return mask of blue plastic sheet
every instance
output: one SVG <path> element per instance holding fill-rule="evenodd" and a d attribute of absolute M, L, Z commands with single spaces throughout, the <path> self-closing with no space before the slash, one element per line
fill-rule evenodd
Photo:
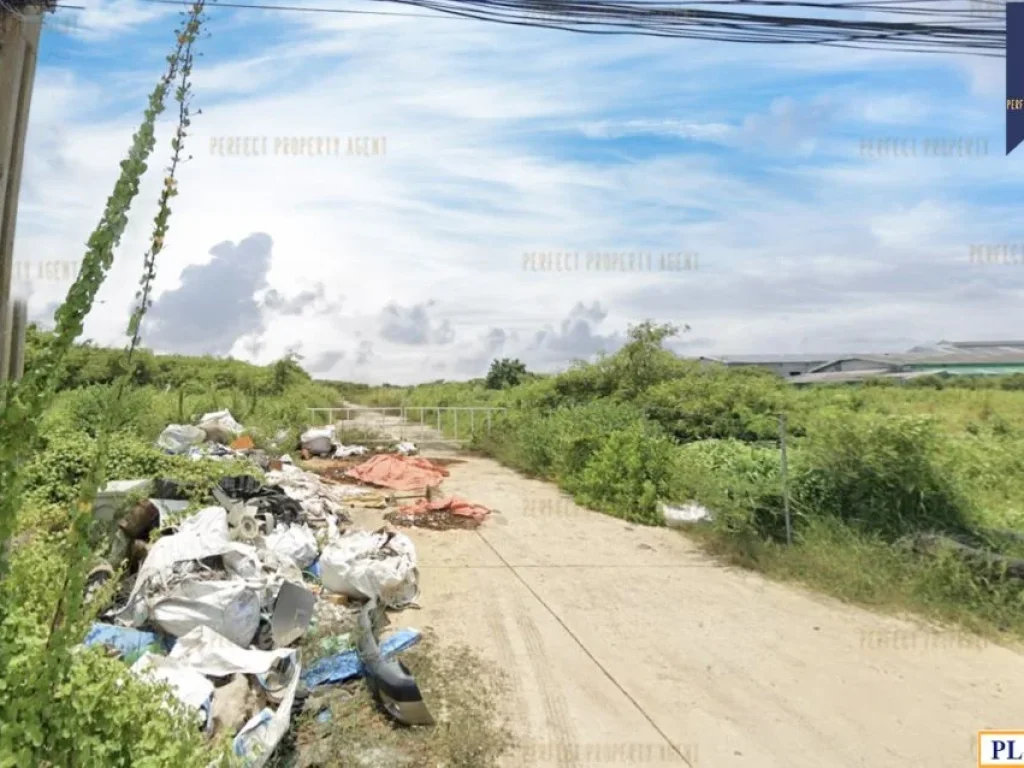
<path fill-rule="evenodd" d="M 119 651 L 126 662 L 131 665 L 146 652 L 165 654 L 167 650 L 160 636 L 154 633 L 127 627 L 106 624 L 97 622 L 93 624 L 84 641 L 85 646 L 103 645 L 115 648 Z"/>
<path fill-rule="evenodd" d="M 303 672 L 301 680 L 309 688 L 329 684 L 342 683 L 362 675 L 364 670 L 356 650 L 351 650 L 320 659 Z M 388 658 L 413 646 L 421 639 L 421 633 L 414 629 L 403 629 L 396 632 L 380 643 L 381 657 Z"/>
<path fill-rule="evenodd" d="M 319 559 L 318 559 L 308 567 L 305 571 L 305 573 L 310 574 L 318 580 L 322 578 L 322 572 L 321 565 Z"/>

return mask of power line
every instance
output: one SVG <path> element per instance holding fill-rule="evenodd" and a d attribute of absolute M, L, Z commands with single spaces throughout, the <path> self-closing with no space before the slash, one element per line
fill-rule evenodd
<path fill-rule="evenodd" d="M 234 2 L 211 2 L 206 8 L 228 8 L 298 12 L 470 20 L 598 35 L 633 35 L 731 42 L 792 45 L 811 44 L 837 47 L 916 52 L 939 52 L 996 57 L 1005 57 L 1005 21 L 1000 22 L 996 14 L 948 9 L 949 0 L 853 0 L 849 2 L 825 2 L 809 0 L 712 0 L 708 2 L 664 2 L 640 0 L 372 0 L 429 9 L 433 14 Z M 146 3 L 188 6 L 183 0 L 137 0 Z M 780 12 L 784 8 L 816 12 L 819 16 L 800 16 Z M 849 18 L 869 13 L 875 18 Z M 923 20 L 906 21 L 915 16 Z"/>

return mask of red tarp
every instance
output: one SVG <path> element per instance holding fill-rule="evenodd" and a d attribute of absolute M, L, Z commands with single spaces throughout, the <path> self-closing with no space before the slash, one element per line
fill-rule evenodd
<path fill-rule="evenodd" d="M 402 491 L 415 490 L 438 485 L 450 474 L 446 468 L 434 464 L 425 459 L 388 454 L 380 454 L 347 471 L 346 475 L 365 483 Z"/>
<path fill-rule="evenodd" d="M 454 496 L 448 498 L 429 501 L 425 499 L 419 499 L 412 503 L 398 508 L 399 515 L 407 520 L 420 515 L 427 515 L 434 512 L 446 512 L 454 516 L 468 518 L 478 523 L 483 521 L 490 512 L 487 508 L 459 497 Z"/>

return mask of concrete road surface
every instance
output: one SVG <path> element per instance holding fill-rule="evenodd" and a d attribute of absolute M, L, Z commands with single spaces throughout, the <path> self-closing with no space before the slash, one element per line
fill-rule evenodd
<path fill-rule="evenodd" d="M 408 530 L 419 551 L 423 608 L 394 616 L 395 625 L 432 626 L 442 639 L 465 642 L 510 675 L 510 699 L 499 703 L 522 742 L 506 764 L 528 766 L 687 765 L 702 768 L 975 767 L 977 730 L 1024 728 L 1024 655 L 959 634 L 932 632 L 910 622 L 882 616 L 713 562 L 678 532 L 637 526 L 577 507 L 552 484 L 526 479 L 488 459 L 472 458 L 456 466 L 442 488 L 498 510 L 477 532 Z M 380 511 L 359 510 L 357 523 L 380 525 Z"/>

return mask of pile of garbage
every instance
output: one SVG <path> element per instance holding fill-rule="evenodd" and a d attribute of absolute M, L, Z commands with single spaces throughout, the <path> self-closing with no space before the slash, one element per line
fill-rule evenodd
<path fill-rule="evenodd" d="M 313 427 L 302 433 L 300 437 L 300 448 L 304 458 L 315 457 L 347 458 L 354 456 L 362 456 L 371 452 L 366 445 L 346 445 L 338 441 L 336 437 L 336 428 L 333 424 L 320 427 Z M 392 449 L 399 454 L 407 456 L 416 454 L 419 449 L 410 441 L 399 441 Z"/>
<path fill-rule="evenodd" d="M 420 640 L 419 631 L 405 628 L 380 642 L 376 633 L 383 611 L 414 605 L 420 593 L 416 554 L 412 541 L 399 531 L 349 529 L 349 504 L 373 490 L 329 483 L 281 458 L 261 481 L 250 476 L 225 477 L 207 491 L 211 504 L 193 511 L 196 490 L 167 480 L 120 481 L 106 488 L 96 515 L 114 515 L 115 536 L 109 561 L 90 575 L 107 578 L 123 565 L 126 575 L 121 592 L 101 614 L 84 644 L 101 645 L 121 656 L 138 678 L 168 682 L 175 696 L 195 713 L 197 726 L 210 736 L 229 735 L 234 753 L 245 766 L 263 766 L 288 729 L 293 716 L 320 687 L 363 677 L 382 708 L 401 723 L 433 724 L 409 670 L 391 657 Z M 195 428 L 172 424 L 161 436 L 163 448 L 183 453 L 203 444 L 199 439 L 219 445 L 238 436 L 226 411 L 206 415 Z M 322 657 L 303 671 L 301 643 L 318 638 Z M 111 512 L 119 497 L 140 493 L 146 497 L 119 516 Z"/>
<path fill-rule="evenodd" d="M 270 460 L 265 452 L 256 448 L 251 436 L 247 434 L 243 425 L 236 421 L 228 409 L 204 414 L 199 420 L 197 425 L 170 424 L 162 431 L 155 444 L 168 454 L 188 456 L 194 460 L 205 459 L 217 459 L 248 458 L 265 470 Z"/>
<path fill-rule="evenodd" d="M 421 498 L 410 504 L 399 507 L 396 511 L 384 515 L 384 519 L 396 525 L 421 527 L 436 530 L 446 530 L 455 528 L 472 529 L 479 527 L 487 518 L 490 512 L 487 508 L 456 496 L 440 499 Z"/>

